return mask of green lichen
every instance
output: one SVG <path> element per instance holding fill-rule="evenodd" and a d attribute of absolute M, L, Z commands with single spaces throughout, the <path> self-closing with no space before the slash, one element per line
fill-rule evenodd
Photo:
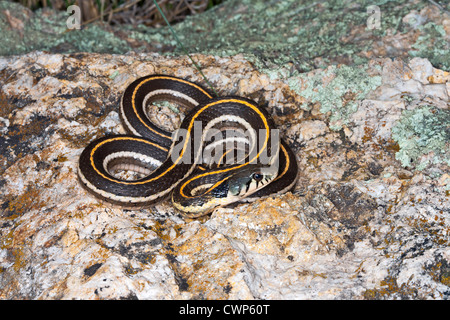
<path fill-rule="evenodd" d="M 74 30 L 64 33 L 55 43 L 56 45 L 67 44 L 74 44 L 73 48 L 69 49 L 70 52 L 88 52 L 90 51 L 104 53 L 122 53 L 131 49 L 125 41 L 118 38 L 112 33 L 107 31 L 102 27 L 98 25 L 92 25 L 87 28 L 80 30 Z M 46 46 L 44 47 L 50 49 Z"/>
<path fill-rule="evenodd" d="M 414 57 L 428 58 L 435 67 L 447 70 L 450 70 L 450 43 L 446 37 L 446 33 L 442 25 L 437 25 L 432 22 L 430 22 L 418 28 L 423 33 L 418 38 L 415 44 L 411 47 L 416 50 L 412 50 L 408 53 Z"/>
<path fill-rule="evenodd" d="M 332 124 L 330 128 L 334 130 L 339 130 L 342 126 L 336 123 L 339 119 L 343 125 L 348 121 L 350 115 L 357 111 L 357 101 L 364 99 L 369 92 L 377 88 L 381 83 L 381 76 L 369 76 L 366 71 L 367 67 L 354 67 L 342 65 L 340 66 L 331 66 L 323 72 L 317 73 L 313 76 L 306 74 L 299 74 L 298 76 L 289 78 L 288 83 L 291 89 L 301 96 L 314 103 L 320 103 L 320 111 L 325 114 L 330 111 L 331 115 L 330 120 Z M 305 104 L 299 107 L 308 110 L 309 106 Z M 324 83 L 324 79 L 329 79 L 331 76 L 332 80 Z M 305 88 L 302 84 L 307 84 Z"/>
<path fill-rule="evenodd" d="M 445 163 L 450 166 L 450 110 L 446 109 L 441 109 L 431 106 L 425 105 L 412 110 L 407 110 L 402 113 L 402 117 L 392 130 L 392 138 L 399 144 L 400 150 L 395 154 L 396 159 L 400 161 L 404 167 L 414 166 L 418 170 L 423 170 L 430 164 Z M 421 160 L 422 156 L 430 153 L 434 152 L 434 157 L 430 160 Z"/>
<path fill-rule="evenodd" d="M 288 64 L 297 71 L 304 72 L 334 64 L 342 63 L 352 65 L 364 64 L 368 59 L 367 52 L 372 52 L 375 45 L 398 33 L 410 32 L 407 25 L 402 24 L 402 18 L 413 10 L 419 11 L 431 4 L 425 0 L 339 0 L 321 1 L 299 0 L 268 1 L 263 0 L 228 0 L 204 13 L 187 17 L 184 21 L 172 26 L 189 52 L 225 56 L 242 53 L 261 71 L 269 73 Z M 79 30 L 66 31 L 66 21 L 69 16 L 65 11 L 57 13 L 41 10 L 32 13 L 15 3 L 0 1 L 0 27 L 2 34 L 0 41 L 0 55 L 20 54 L 35 50 L 46 50 L 67 53 L 80 51 L 93 52 L 125 53 L 131 50 L 146 52 L 151 51 L 169 54 L 184 54 L 182 48 L 178 46 L 167 27 L 150 28 L 143 25 L 133 26 L 129 25 L 113 26 L 100 25 L 86 26 Z M 450 70 L 448 45 L 442 35 L 443 26 L 431 22 L 420 28 L 420 36 L 409 56 L 428 57 L 435 65 Z M 381 28 L 370 30 L 367 27 L 369 17 L 368 6 L 378 5 L 381 13 Z M 3 10 L 9 10 L 10 14 L 24 23 L 23 31 L 11 26 Z M 133 48 L 125 41 L 118 38 L 109 30 L 116 31 L 132 40 Z M 395 52 L 388 53 L 395 57 Z M 404 54 L 401 49 L 398 54 Z M 135 47 L 138 42 L 141 46 Z"/>
<path fill-rule="evenodd" d="M 33 13 L 27 9 L 16 3 L 0 1 L 0 29 L 2 32 L 2 36 L 0 40 L 0 55 L 23 54 L 35 50 L 50 50 L 67 53 L 74 52 L 93 52 L 116 53 L 123 53 L 131 49 L 126 42 L 118 38 L 112 33 L 107 31 L 102 27 L 98 25 L 91 25 L 82 29 L 67 30 L 66 21 L 69 15 L 64 12 L 53 12 L 49 13 L 49 10 L 38 10 Z"/>
<path fill-rule="evenodd" d="M 173 27 L 186 48 L 192 53 L 197 52 L 221 56 L 243 54 L 261 71 L 268 73 L 289 63 L 298 71 L 303 72 L 337 63 L 354 64 L 364 64 L 367 60 L 365 52 L 373 50 L 373 44 L 385 36 L 391 36 L 399 31 L 403 17 L 412 10 L 420 10 L 429 3 L 425 1 L 412 2 L 404 0 L 361 0 L 357 1 L 343 0 L 320 1 L 294 0 L 275 1 L 255 0 L 230 0 L 202 14 L 189 17 Z M 184 54 L 177 45 L 167 28 L 151 29 L 142 26 L 137 28 L 130 27 L 126 29 L 132 38 L 150 43 L 159 48 L 171 46 L 176 54 Z M 380 29 L 368 30 L 367 26 L 369 15 L 367 8 L 373 5 L 379 6 L 382 16 Z"/>

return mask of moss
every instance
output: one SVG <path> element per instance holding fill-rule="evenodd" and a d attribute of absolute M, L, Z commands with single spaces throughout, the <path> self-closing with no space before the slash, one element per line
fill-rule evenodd
<path fill-rule="evenodd" d="M 422 170 L 430 164 L 428 160 L 423 161 L 420 157 L 433 151 L 434 155 L 431 161 L 432 164 L 443 163 L 450 165 L 450 110 L 439 109 L 432 106 L 425 105 L 412 110 L 407 110 L 402 113 L 402 117 L 392 130 L 392 138 L 399 144 L 400 150 L 395 154 L 396 159 L 400 161 L 404 167 L 415 166 L 417 170 Z"/>

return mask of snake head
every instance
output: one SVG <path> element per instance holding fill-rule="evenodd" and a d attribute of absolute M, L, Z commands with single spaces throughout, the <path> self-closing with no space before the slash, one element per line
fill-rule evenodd
<path fill-rule="evenodd" d="M 269 167 L 264 167 L 260 165 L 248 165 L 244 168 L 235 169 L 230 175 L 230 172 L 217 173 L 214 182 L 219 177 L 219 183 L 213 184 L 208 181 L 211 177 L 209 175 L 201 174 L 197 177 L 203 177 L 197 181 L 200 186 L 195 188 L 190 187 L 188 183 L 181 182 L 172 194 L 172 202 L 176 208 L 182 212 L 185 216 L 192 218 L 198 217 L 210 213 L 215 207 L 222 207 L 241 200 L 247 196 L 259 190 L 276 178 L 279 169 L 273 166 Z M 184 185 L 186 186 L 182 197 L 179 189 Z M 196 180 L 191 178 L 190 180 Z"/>
<path fill-rule="evenodd" d="M 234 197 L 242 198 L 247 196 L 255 192 L 263 187 L 275 179 L 278 171 L 271 167 L 264 167 L 257 165 L 251 165 L 239 171 L 238 169 L 228 180 L 228 196 L 231 198 L 236 198 Z"/>

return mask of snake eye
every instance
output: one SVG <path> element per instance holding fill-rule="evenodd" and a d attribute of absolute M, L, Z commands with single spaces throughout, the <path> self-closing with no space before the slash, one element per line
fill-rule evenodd
<path fill-rule="evenodd" d="M 263 175 L 260 173 L 253 173 L 252 176 L 253 179 L 258 182 L 262 180 L 263 179 Z"/>

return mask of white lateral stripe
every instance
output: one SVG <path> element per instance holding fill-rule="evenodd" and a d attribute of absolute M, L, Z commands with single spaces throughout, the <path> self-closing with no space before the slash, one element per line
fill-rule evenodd
<path fill-rule="evenodd" d="M 137 160 L 143 163 L 147 163 L 153 166 L 161 166 L 162 162 L 158 160 L 153 157 L 138 153 L 134 152 L 124 151 L 120 152 L 118 152 L 112 153 L 105 157 L 104 161 L 103 162 L 103 167 L 106 172 L 108 167 L 109 162 L 115 159 L 120 158 L 132 158 Z"/>
<path fill-rule="evenodd" d="M 168 89 L 158 89 L 160 90 L 155 90 L 148 93 L 145 97 L 143 101 L 142 106 L 145 107 L 147 103 L 148 99 L 156 95 L 164 94 L 180 98 L 187 101 L 191 104 L 195 106 L 196 106 L 200 103 L 199 102 L 188 96 L 180 92 Z"/>

